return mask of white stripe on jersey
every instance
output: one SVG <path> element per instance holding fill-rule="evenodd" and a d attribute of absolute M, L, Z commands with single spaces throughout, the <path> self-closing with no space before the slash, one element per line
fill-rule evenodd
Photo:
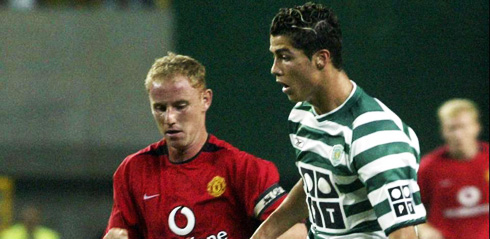
<path fill-rule="evenodd" d="M 411 144 L 409 140 L 407 135 L 402 131 L 396 130 L 390 130 L 388 131 L 377 131 L 362 137 L 356 140 L 352 143 L 352 147 L 351 152 L 354 152 L 354 155 L 351 155 L 352 158 L 365 151 L 376 146 L 389 143 L 398 142 L 402 142 L 406 143 L 410 145 Z"/>
<path fill-rule="evenodd" d="M 352 142 L 352 131 L 349 127 L 341 125 L 331 121 L 318 122 L 314 115 L 310 112 L 305 111 L 301 110 L 293 109 L 289 116 L 289 120 L 293 122 L 297 123 L 325 132 L 330 135 L 336 136 L 337 135 L 341 135 L 345 138 L 345 142 L 350 145 L 351 140 Z"/>
<path fill-rule="evenodd" d="M 402 132 L 403 130 L 403 123 L 401 119 L 392 111 L 385 105 L 379 100 L 375 98 L 374 99 L 380 106 L 384 111 L 385 112 L 390 115 L 392 119 L 399 128 Z"/>
<path fill-rule="evenodd" d="M 347 217 L 351 227 L 352 228 L 361 223 L 370 220 L 377 220 L 377 217 L 373 209 L 370 210 L 366 211 L 365 211 L 361 213 L 355 214 L 351 216 Z"/>
<path fill-rule="evenodd" d="M 409 127 L 409 136 L 411 140 L 411 144 L 410 144 L 416 151 L 419 156 L 420 154 L 420 147 L 418 138 L 416 134 L 413 129 Z"/>
<path fill-rule="evenodd" d="M 332 153 L 333 147 L 321 141 L 311 139 L 304 137 L 298 136 L 295 134 L 290 134 L 290 139 L 293 146 L 299 150 L 302 151 L 312 152 L 318 154 L 326 160 L 331 160 L 330 156 Z M 344 184 L 348 184 L 354 181 L 356 177 L 344 177 L 339 179 L 339 183 Z M 346 154 L 342 154 L 342 157 L 339 163 L 344 166 L 350 168 L 350 162 L 348 162 Z M 297 143 L 299 139 L 301 143 Z"/>
<path fill-rule="evenodd" d="M 366 200 L 367 198 L 367 191 L 366 186 L 355 191 L 350 193 L 344 194 L 344 198 L 343 201 L 344 205 L 352 205 Z"/>
<path fill-rule="evenodd" d="M 385 120 L 393 120 L 392 116 L 383 111 L 371 111 L 362 114 L 355 119 L 352 126 L 354 129 L 360 126 L 371 122 Z"/>
<path fill-rule="evenodd" d="M 358 170 L 359 175 L 362 181 L 366 181 L 372 177 L 377 175 L 377 174 L 385 172 L 392 169 L 400 168 L 408 166 L 412 167 L 414 170 L 418 170 L 419 165 L 416 162 L 416 158 L 412 153 L 404 152 L 405 153 L 394 154 L 385 156 L 377 159 L 365 165 Z"/>

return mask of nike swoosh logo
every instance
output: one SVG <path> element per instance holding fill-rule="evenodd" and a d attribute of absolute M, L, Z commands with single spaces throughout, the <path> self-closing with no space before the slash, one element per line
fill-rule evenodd
<path fill-rule="evenodd" d="M 146 200 L 147 200 L 160 196 L 160 194 L 150 195 L 149 196 L 145 194 L 143 199 Z"/>

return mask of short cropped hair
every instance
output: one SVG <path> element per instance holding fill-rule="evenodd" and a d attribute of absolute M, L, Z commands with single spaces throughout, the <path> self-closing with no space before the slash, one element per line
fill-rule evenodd
<path fill-rule="evenodd" d="M 167 56 L 155 60 L 155 61 L 148 73 L 145 82 L 145 87 L 149 92 L 152 82 L 157 81 L 171 80 L 177 76 L 183 76 L 188 78 L 190 83 L 192 87 L 200 89 L 206 89 L 205 72 L 205 67 L 201 63 L 194 59 L 188 56 L 182 55 L 178 55 L 172 52 L 168 52 Z"/>
<path fill-rule="evenodd" d="M 456 98 L 457 99 L 452 99 L 447 101 L 440 106 L 438 110 L 438 115 L 440 122 L 447 119 L 453 118 L 457 116 L 461 113 L 463 112 L 467 112 L 471 114 L 478 123 L 479 121 L 479 110 L 476 104 L 472 101 L 468 99 Z"/>
<path fill-rule="evenodd" d="M 332 63 L 338 70 L 342 69 L 342 34 L 339 21 L 333 10 L 322 5 L 309 2 L 301 6 L 296 6 L 292 8 L 281 8 L 272 21 L 270 32 L 270 36 L 286 35 L 292 40 L 292 46 L 303 51 L 310 60 L 314 53 L 322 49 L 327 49 L 331 53 Z"/>

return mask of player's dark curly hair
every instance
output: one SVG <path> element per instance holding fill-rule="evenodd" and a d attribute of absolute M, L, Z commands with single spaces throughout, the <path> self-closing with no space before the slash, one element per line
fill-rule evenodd
<path fill-rule="evenodd" d="M 309 2 L 301 6 L 296 6 L 292 8 L 281 8 L 272 21 L 270 32 L 272 36 L 284 35 L 289 37 L 292 42 L 292 46 L 303 51 L 310 59 L 314 53 L 322 49 L 326 49 L 330 52 L 333 64 L 338 69 L 342 69 L 342 35 L 339 22 L 337 17 L 331 9 L 319 4 Z"/>

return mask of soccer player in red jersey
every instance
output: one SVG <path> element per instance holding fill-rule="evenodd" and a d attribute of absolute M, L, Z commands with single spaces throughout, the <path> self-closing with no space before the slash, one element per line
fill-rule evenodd
<path fill-rule="evenodd" d="M 478 138 L 481 128 L 477 107 L 472 101 L 465 99 L 454 99 L 448 101 L 441 106 L 438 112 L 443 137 L 446 143 L 443 147 L 439 148 L 422 158 L 419 174 L 419 184 L 421 188 L 422 200 L 427 209 L 429 222 L 420 226 L 420 239 L 489 239 L 489 142 L 480 142 Z"/>
<path fill-rule="evenodd" d="M 127 157 L 114 174 L 114 203 L 104 239 L 245 239 L 252 235 L 254 228 L 254 219 L 263 220 L 285 199 L 285 190 L 279 186 L 279 174 L 274 164 L 242 151 L 208 133 L 205 126 L 205 115 L 211 105 L 213 93 L 205 85 L 205 68 L 192 57 L 170 54 L 155 61 L 147 76 L 145 85 L 148 92 L 152 112 L 163 139 Z M 306 226 L 299 224 L 284 234 L 281 238 L 293 239 L 306 238 Z"/>

